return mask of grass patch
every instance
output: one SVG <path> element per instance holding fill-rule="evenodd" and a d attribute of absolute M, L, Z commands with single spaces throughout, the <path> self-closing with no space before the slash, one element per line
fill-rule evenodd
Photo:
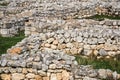
<path fill-rule="evenodd" d="M 17 35 L 13 37 L 1 37 L 0 35 L 0 55 L 6 53 L 6 50 L 17 43 L 18 42 L 22 40 L 24 37 L 25 39 L 24 32 L 23 31 L 21 32 Z"/>
<path fill-rule="evenodd" d="M 110 69 L 114 71 L 118 71 L 116 72 L 120 73 L 120 61 L 119 60 L 107 59 L 102 59 L 98 60 L 94 58 L 85 58 L 80 56 L 76 56 L 76 59 L 80 65 L 91 65 L 94 67 L 92 68 L 99 69 Z"/>
<path fill-rule="evenodd" d="M 85 19 L 92 19 L 96 20 L 101 21 L 105 19 L 118 20 L 120 20 L 120 16 L 115 16 L 103 15 L 96 15 L 88 17 Z"/>

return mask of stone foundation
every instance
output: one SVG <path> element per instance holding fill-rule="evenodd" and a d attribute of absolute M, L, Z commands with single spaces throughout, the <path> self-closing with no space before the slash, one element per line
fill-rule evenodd
<path fill-rule="evenodd" d="M 43 52 L 40 52 L 39 50 L 35 52 L 37 53 L 33 53 L 32 51 L 24 52 L 24 53 L 20 55 L 10 54 L 5 54 L 1 56 L 0 65 L 0 76 L 1 80 L 93 80 L 110 79 L 119 79 L 120 77 L 120 75 L 115 72 L 112 71 L 108 69 L 93 69 L 92 66 L 88 65 L 86 66 L 82 65 L 78 65 L 78 63 L 76 61 L 74 56 L 71 56 L 64 53 L 58 50 L 47 50 Z"/>

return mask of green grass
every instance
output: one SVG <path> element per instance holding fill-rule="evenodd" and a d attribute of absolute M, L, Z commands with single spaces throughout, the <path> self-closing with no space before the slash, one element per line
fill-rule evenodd
<path fill-rule="evenodd" d="M 104 15 L 95 15 L 93 16 L 88 17 L 85 19 L 92 19 L 100 21 L 104 20 L 106 18 L 107 19 L 116 20 L 120 20 L 120 16 L 116 16 Z"/>
<path fill-rule="evenodd" d="M 17 35 L 13 37 L 0 37 L 0 55 L 6 53 L 6 50 L 11 47 L 13 46 L 18 42 L 22 40 L 25 36 L 24 37 L 24 32 L 23 31 L 21 32 Z"/>
<path fill-rule="evenodd" d="M 94 67 L 92 68 L 99 69 L 110 69 L 114 71 L 118 71 L 116 72 L 120 73 L 120 61 L 119 60 L 107 59 L 100 59 L 100 60 L 93 58 L 85 58 L 80 56 L 76 56 L 76 59 L 80 65 L 91 65 Z"/>

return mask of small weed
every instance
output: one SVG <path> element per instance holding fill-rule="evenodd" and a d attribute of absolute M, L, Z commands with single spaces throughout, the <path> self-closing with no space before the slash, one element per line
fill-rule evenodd
<path fill-rule="evenodd" d="M 120 73 L 120 66 L 119 68 L 120 64 L 120 61 L 119 60 L 107 59 L 100 59 L 100 60 L 93 58 L 94 59 L 90 58 L 85 58 L 81 56 L 76 56 L 76 59 L 80 65 L 91 65 L 96 69 L 102 69 L 100 68 L 106 69 L 110 69 L 114 71 L 118 71 L 116 72 Z"/>

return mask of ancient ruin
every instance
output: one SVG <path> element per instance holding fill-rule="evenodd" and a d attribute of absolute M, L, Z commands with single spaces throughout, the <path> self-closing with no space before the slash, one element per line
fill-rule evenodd
<path fill-rule="evenodd" d="M 15 36 L 20 31 L 24 30 L 26 38 L 19 42 L 14 46 L 7 50 L 7 53 L 0 56 L 0 79 L 3 80 L 104 80 L 102 79 L 111 80 L 119 80 L 120 76 L 117 72 L 109 69 L 95 69 L 90 65 L 79 65 L 75 59 L 75 55 L 79 55 L 88 57 L 93 56 L 98 59 L 103 58 L 114 58 L 120 55 L 120 20 L 112 20 L 108 19 L 98 20 L 88 19 L 88 17 L 96 15 L 101 15 L 116 16 L 120 17 L 120 0 L 7 0 L 5 1 L 0 1 L 0 4 L 7 3 L 6 6 L 0 6 L 0 35 L 4 37 L 8 37 Z"/>

